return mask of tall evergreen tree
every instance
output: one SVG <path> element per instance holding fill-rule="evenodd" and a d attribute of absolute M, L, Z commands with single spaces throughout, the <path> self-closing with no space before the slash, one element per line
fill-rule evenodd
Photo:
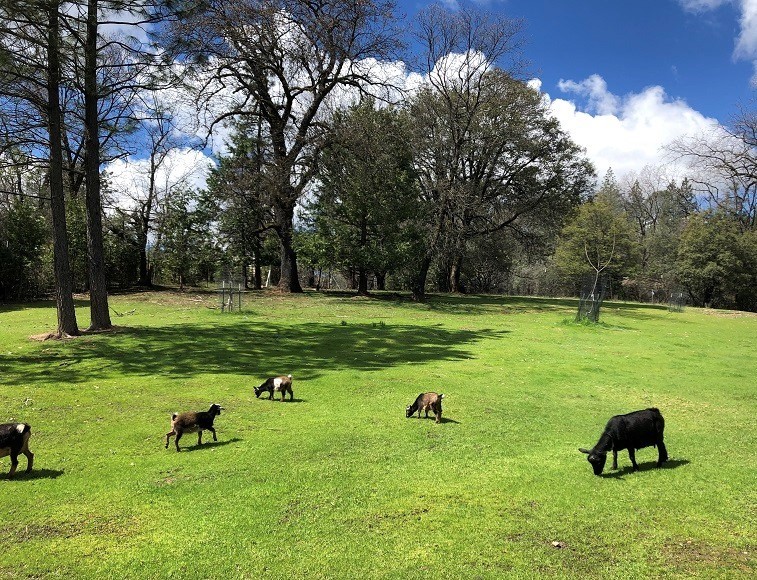
<path fill-rule="evenodd" d="M 358 294 L 368 294 L 368 273 L 377 273 L 381 279 L 387 271 L 398 269 L 406 260 L 405 253 L 417 238 L 418 209 L 409 126 L 406 116 L 391 109 L 378 109 L 374 100 L 368 99 L 350 110 L 336 115 L 329 145 L 324 152 L 319 174 L 320 184 L 315 202 L 311 208 L 314 215 L 317 231 L 333 249 L 332 253 L 343 268 L 356 271 Z"/>

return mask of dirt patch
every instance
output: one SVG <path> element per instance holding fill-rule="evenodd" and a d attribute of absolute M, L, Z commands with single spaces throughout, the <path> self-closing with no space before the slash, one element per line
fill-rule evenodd
<path fill-rule="evenodd" d="M 702 310 L 703 314 L 713 316 L 724 318 L 748 318 L 757 317 L 757 313 L 741 311 L 722 310 L 706 308 Z"/>
<path fill-rule="evenodd" d="M 42 334 L 34 334 L 28 338 L 31 340 L 35 340 L 39 342 L 43 342 L 47 340 L 59 339 L 61 336 L 53 332 L 46 332 Z"/>
<path fill-rule="evenodd" d="M 59 538 L 70 538 L 85 534 L 98 535 L 122 535 L 124 529 L 136 527 L 136 520 L 129 517 L 108 517 L 97 515 L 73 520 L 58 522 L 36 522 L 14 526 L 6 526 L 0 530 L 0 543 Z"/>
<path fill-rule="evenodd" d="M 751 573 L 755 572 L 754 547 L 740 549 L 729 546 L 714 546 L 699 540 L 685 540 L 669 543 L 663 546 L 664 560 L 668 565 L 693 574 L 701 574 L 703 570 L 708 568 L 712 569 L 729 570 L 733 572 Z"/>

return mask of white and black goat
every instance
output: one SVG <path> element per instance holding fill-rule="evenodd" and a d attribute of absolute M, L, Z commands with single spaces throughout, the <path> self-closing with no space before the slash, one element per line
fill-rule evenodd
<path fill-rule="evenodd" d="M 202 445 L 202 434 L 203 430 L 209 430 L 213 435 L 213 440 L 217 441 L 216 432 L 213 425 L 215 417 L 221 413 L 222 407 L 217 404 L 212 404 L 208 411 L 173 413 L 171 420 L 171 431 L 166 434 L 166 441 L 165 448 L 167 449 L 169 445 L 170 437 L 175 435 L 175 442 L 176 450 L 180 452 L 179 441 L 184 433 L 198 432 L 198 445 Z"/>
<path fill-rule="evenodd" d="M 293 401 L 292 379 L 292 375 L 290 374 L 286 376 L 280 376 L 268 378 L 266 381 L 259 386 L 254 388 L 255 398 L 259 398 L 262 393 L 267 391 L 269 394 L 268 400 L 273 399 L 274 392 L 280 392 L 281 396 L 281 401 L 284 401 L 286 393 L 288 392 L 290 397 L 290 401 Z"/>
<path fill-rule="evenodd" d="M 420 393 L 413 403 L 406 408 L 406 417 L 409 418 L 417 412 L 419 419 L 422 411 L 425 411 L 425 417 L 428 418 L 429 409 L 435 414 L 435 422 L 440 424 L 442 415 L 442 399 L 444 398 L 444 394 L 438 394 L 434 392 Z"/>
<path fill-rule="evenodd" d="M 31 472 L 33 464 L 34 455 L 29 449 L 28 444 L 31 433 L 31 428 L 29 424 L 23 423 L 9 423 L 0 425 L 0 458 L 10 454 L 11 462 L 11 468 L 7 478 L 13 478 L 18 465 L 18 455 L 22 453 L 27 457 L 27 466 L 26 473 Z"/>
<path fill-rule="evenodd" d="M 664 418 L 656 407 L 621 415 L 613 416 L 608 422 L 597 444 L 590 450 L 579 448 L 580 452 L 587 454 L 595 475 L 600 475 L 604 469 L 608 451 L 613 451 L 613 459 L 612 470 L 617 469 L 617 454 L 619 450 L 627 449 L 634 471 L 639 469 L 635 459 L 635 450 L 655 445 L 658 449 L 658 468 L 669 458 L 663 439 L 664 425 Z"/>

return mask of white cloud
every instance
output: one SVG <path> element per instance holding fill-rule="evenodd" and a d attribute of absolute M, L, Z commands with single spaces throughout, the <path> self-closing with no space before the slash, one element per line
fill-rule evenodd
<path fill-rule="evenodd" d="M 156 173 L 156 180 L 158 193 L 161 198 L 172 189 L 181 186 L 204 189 L 210 168 L 215 165 L 214 161 L 203 152 L 189 148 L 172 149 L 165 161 Z M 118 159 L 109 164 L 107 169 L 110 188 L 116 198 L 115 203 L 122 209 L 132 209 L 138 200 L 146 200 L 148 191 L 149 171 L 150 162 L 148 158 L 139 159 L 130 157 L 125 159 Z"/>
<path fill-rule="evenodd" d="M 687 11 L 698 13 L 714 10 L 726 4 L 735 4 L 740 12 L 740 32 L 735 43 L 734 58 L 741 60 L 751 60 L 755 71 L 751 81 L 753 85 L 757 85 L 757 0 L 678 0 L 680 5 Z"/>
<path fill-rule="evenodd" d="M 662 87 L 656 86 L 649 87 L 638 93 L 620 96 L 610 93 L 604 80 L 597 74 L 581 81 L 560 81 L 559 89 L 569 94 L 575 94 L 588 104 L 583 107 L 571 98 L 553 98 L 545 93 L 552 112 L 575 142 L 585 148 L 589 159 L 594 163 L 600 179 L 611 166 L 617 177 L 639 170 L 646 165 L 661 165 L 664 161 L 663 147 L 675 139 L 683 136 L 702 132 L 717 125 L 717 121 L 706 117 L 693 109 L 684 101 L 668 97 Z M 535 80 L 530 83 L 534 88 L 541 87 L 541 81 Z"/>
<path fill-rule="evenodd" d="M 697 13 L 714 9 L 726 4 L 730 3 L 734 0 L 679 0 L 679 2 L 686 10 Z"/>
<path fill-rule="evenodd" d="M 734 54 L 737 58 L 750 59 L 754 60 L 757 56 L 757 0 L 741 0 L 741 18 L 740 23 L 741 27 L 741 31 L 736 44 Z"/>
<path fill-rule="evenodd" d="M 575 82 L 571 80 L 559 80 L 558 87 L 562 92 L 571 93 L 575 93 L 582 96 L 588 97 L 589 102 L 588 109 L 601 115 L 611 115 L 617 112 L 621 101 L 614 95 L 607 90 L 607 84 L 601 76 L 594 74 L 580 82 Z"/>

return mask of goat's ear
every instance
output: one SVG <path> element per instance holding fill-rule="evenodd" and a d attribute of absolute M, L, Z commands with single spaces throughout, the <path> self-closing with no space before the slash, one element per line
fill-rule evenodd
<path fill-rule="evenodd" d="M 582 453 L 589 455 L 591 452 L 588 450 L 584 448 L 579 448 L 578 450 Z"/>

